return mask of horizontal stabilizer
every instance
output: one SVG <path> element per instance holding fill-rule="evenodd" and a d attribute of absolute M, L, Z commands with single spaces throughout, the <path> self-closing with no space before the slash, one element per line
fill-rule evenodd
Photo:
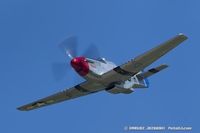
<path fill-rule="evenodd" d="M 163 64 L 159 66 L 151 69 L 145 72 L 143 72 L 137 75 L 137 78 L 140 80 L 142 80 L 160 71 L 168 67 L 168 65 L 164 64 Z"/>

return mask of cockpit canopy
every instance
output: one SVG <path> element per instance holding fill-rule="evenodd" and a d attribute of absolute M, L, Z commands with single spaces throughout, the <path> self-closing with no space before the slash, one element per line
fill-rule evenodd
<path fill-rule="evenodd" d="M 106 59 L 104 58 L 98 58 L 97 60 L 101 62 L 106 63 Z"/>

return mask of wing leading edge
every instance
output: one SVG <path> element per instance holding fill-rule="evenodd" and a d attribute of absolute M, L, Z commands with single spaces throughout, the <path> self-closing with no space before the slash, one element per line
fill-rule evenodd
<path fill-rule="evenodd" d="M 42 107 L 53 104 L 67 100 L 68 100 L 82 96 L 84 96 L 93 93 L 97 92 L 103 89 L 101 85 L 87 81 L 84 82 L 69 89 L 63 90 L 65 91 L 59 92 L 57 93 L 47 97 L 25 105 L 18 108 L 16 109 L 23 111 L 27 111 Z"/>
<path fill-rule="evenodd" d="M 122 65 L 117 67 L 110 71 L 102 75 L 102 83 L 105 85 L 109 85 L 107 84 L 118 82 L 127 80 L 134 75 L 143 70 L 148 66 L 170 51 L 188 38 L 186 36 L 182 34 L 178 34 L 178 35 L 161 44 L 154 48 L 142 54 Z"/>

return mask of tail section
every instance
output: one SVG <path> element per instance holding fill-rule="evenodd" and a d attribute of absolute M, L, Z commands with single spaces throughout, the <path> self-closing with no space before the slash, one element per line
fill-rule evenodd
<path fill-rule="evenodd" d="M 132 87 L 133 88 L 148 88 L 149 86 L 149 82 L 147 78 L 140 79 L 139 80 L 137 76 L 138 75 L 134 76 L 134 83 Z M 142 73 L 142 72 L 141 71 L 141 73 Z"/>
<path fill-rule="evenodd" d="M 112 86 L 108 88 L 106 88 L 106 91 L 113 94 L 118 94 L 120 93 L 129 94 L 133 92 L 134 88 L 147 88 L 149 87 L 149 83 L 147 78 L 164 69 L 168 67 L 168 66 L 164 64 L 162 65 L 161 65 L 157 67 L 150 69 L 147 71 L 140 71 L 139 73 L 132 77 L 128 80 L 123 83 L 119 84 L 115 84 Z"/>
<path fill-rule="evenodd" d="M 148 88 L 149 87 L 149 83 L 147 78 L 168 67 L 168 65 L 164 64 L 163 64 L 159 66 L 148 70 L 149 71 L 141 72 L 140 73 L 136 75 L 136 79 L 138 80 L 138 84 L 136 84 L 132 87 L 135 88 Z"/>

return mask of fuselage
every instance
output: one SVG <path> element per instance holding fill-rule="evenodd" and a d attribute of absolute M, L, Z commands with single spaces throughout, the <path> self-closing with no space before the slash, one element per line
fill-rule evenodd
<path fill-rule="evenodd" d="M 99 76 L 111 70 L 117 66 L 112 62 L 108 61 L 104 58 L 94 59 L 87 58 L 80 56 L 82 57 L 77 57 L 72 59 L 71 61 L 71 65 L 78 74 L 83 77 L 90 75 L 90 74 L 93 75 Z"/>
<path fill-rule="evenodd" d="M 108 61 L 104 58 L 94 59 L 87 58 L 80 56 L 82 57 L 77 57 L 72 59 L 71 61 L 71 65 L 78 74 L 87 80 L 99 83 L 101 83 L 101 75 L 102 75 L 107 72 L 108 72 L 116 67 L 117 67 L 117 65 L 110 61 Z M 137 78 L 136 74 L 128 80 L 124 82 L 118 83 L 113 84 L 116 86 L 118 86 L 118 88 L 131 89 L 135 87 L 133 86 L 137 86 L 139 85 L 142 87 L 147 87 L 146 82 L 147 81 L 139 81 Z M 111 85 L 104 85 L 108 87 Z"/>

